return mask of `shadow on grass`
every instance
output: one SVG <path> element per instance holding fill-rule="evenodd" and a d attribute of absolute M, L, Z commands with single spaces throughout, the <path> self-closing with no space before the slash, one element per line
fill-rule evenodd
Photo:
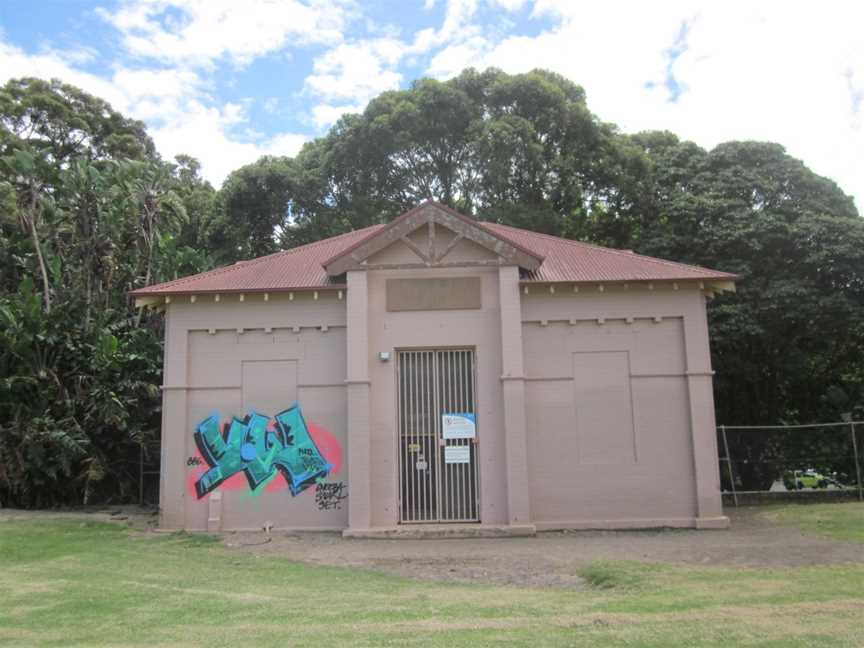
<path fill-rule="evenodd" d="M 623 562 L 597 561 L 579 568 L 576 573 L 584 579 L 592 588 L 608 590 L 612 589 L 629 590 L 637 589 L 646 583 L 647 575 L 646 566 Z"/>

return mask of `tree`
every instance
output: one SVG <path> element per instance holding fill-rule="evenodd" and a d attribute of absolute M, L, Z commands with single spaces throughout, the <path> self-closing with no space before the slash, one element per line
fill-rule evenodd
<path fill-rule="evenodd" d="M 71 159 L 82 156 L 94 161 L 112 159 L 156 159 L 155 147 L 147 134 L 143 123 L 123 117 L 106 102 L 75 87 L 56 80 L 46 81 L 34 77 L 9 80 L 0 90 L 0 155 L 8 155 L 11 150 L 24 148 L 24 143 L 59 169 Z"/>
<path fill-rule="evenodd" d="M 631 210 L 634 203 L 628 172 L 645 161 L 641 151 L 609 125 L 603 123 L 588 110 L 583 89 L 562 77 L 544 70 L 511 76 L 493 68 L 481 73 L 470 69 L 446 83 L 422 78 L 406 90 L 386 92 L 371 101 L 362 115 L 345 115 L 323 139 L 307 144 L 296 158 L 288 210 L 291 216 L 283 241 L 291 245 L 385 221 L 430 197 L 470 213 L 483 212 L 484 216 L 551 233 L 574 236 L 584 233 L 587 221 L 598 211 L 618 216 Z"/>
<path fill-rule="evenodd" d="M 0 159 L 0 166 L 5 173 L 7 185 L 13 189 L 17 198 L 16 210 L 22 227 L 30 236 L 43 286 L 43 301 L 46 314 L 51 312 L 51 288 L 39 230 L 42 217 L 49 199 L 46 193 L 45 185 L 40 176 L 39 167 L 46 165 L 30 150 L 14 149 L 11 154 Z"/>
<path fill-rule="evenodd" d="M 158 316 L 135 314 L 127 293 L 131 288 L 213 266 L 206 249 L 192 249 L 205 239 L 216 206 L 215 191 L 200 178 L 196 160 L 181 156 L 176 166 L 160 162 L 142 125 L 114 112 L 106 102 L 59 83 L 27 79 L 9 82 L 0 91 L 0 503 L 29 506 L 128 500 L 137 494 L 139 456 L 158 439 L 162 323 Z"/>
<path fill-rule="evenodd" d="M 290 204 L 294 188 L 292 161 L 287 158 L 268 156 L 232 172 L 226 180 L 220 192 L 220 198 L 223 208 L 220 219 L 213 224 L 210 240 L 214 246 L 217 257 L 224 262 L 267 254 L 277 250 L 277 236 L 288 224 L 290 216 Z"/>
<path fill-rule="evenodd" d="M 738 294 L 718 297 L 709 307 L 718 422 L 729 424 L 772 424 L 839 420 L 842 413 L 864 405 L 860 367 L 864 366 L 864 225 L 851 200 L 836 184 L 813 173 L 776 144 L 753 142 L 727 142 L 708 152 L 666 133 L 646 133 L 633 137 L 652 161 L 640 222 L 630 224 L 640 252 L 739 273 Z M 740 464 L 747 487 L 765 487 L 777 476 L 770 471 L 784 449 L 766 437 L 749 436 L 735 451 L 748 462 Z"/>

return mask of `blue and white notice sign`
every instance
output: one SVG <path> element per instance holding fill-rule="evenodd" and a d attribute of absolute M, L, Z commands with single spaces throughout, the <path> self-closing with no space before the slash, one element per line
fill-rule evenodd
<path fill-rule="evenodd" d="M 475 415 L 472 413 L 444 413 L 442 416 L 442 439 L 474 439 L 476 435 L 476 426 Z"/>

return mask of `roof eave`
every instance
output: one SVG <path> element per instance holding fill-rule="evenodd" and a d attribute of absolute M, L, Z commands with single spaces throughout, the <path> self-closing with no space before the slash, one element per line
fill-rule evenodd
<path fill-rule="evenodd" d="M 344 290 L 348 287 L 343 283 L 331 283 L 333 284 L 282 287 L 246 288 L 224 288 L 214 289 L 210 288 L 200 289 L 191 288 L 160 290 L 152 290 L 148 288 L 135 289 L 126 293 L 132 297 L 136 297 L 192 295 L 217 294 L 251 294 L 268 293 L 272 294 L 309 291 Z"/>

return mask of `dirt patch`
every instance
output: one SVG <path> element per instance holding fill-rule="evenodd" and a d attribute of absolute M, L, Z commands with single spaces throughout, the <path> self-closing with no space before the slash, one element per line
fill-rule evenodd
<path fill-rule="evenodd" d="M 804 534 L 795 527 L 775 525 L 765 518 L 760 509 L 741 509 L 729 512 L 733 524 L 729 530 L 585 531 L 539 533 L 536 538 L 395 540 L 345 539 L 334 533 L 273 533 L 270 542 L 262 544 L 264 533 L 233 533 L 224 535 L 225 545 L 235 550 L 259 553 L 276 553 L 286 558 L 311 564 L 363 568 L 416 579 L 451 582 L 477 582 L 527 587 L 582 588 L 586 585 L 577 572 L 582 565 L 598 560 L 628 560 L 699 565 L 758 567 L 790 567 L 864 562 L 864 545 Z"/>
<path fill-rule="evenodd" d="M 265 555 L 272 554 L 307 564 L 362 568 L 420 580 L 498 584 L 522 587 L 583 588 L 587 586 L 578 573 L 580 567 L 597 560 L 626 560 L 712 566 L 773 567 L 864 563 L 864 545 L 805 534 L 795 527 L 774 524 L 764 515 L 765 511 L 756 507 L 727 510 L 732 522 L 729 530 L 581 531 L 540 533 L 535 538 L 455 539 L 343 539 L 339 533 L 299 533 L 273 532 L 269 538 L 263 532 L 222 534 L 222 542 L 231 550 Z M 0 509 L 0 520 L 68 518 L 117 522 L 131 528 L 137 533 L 147 533 L 155 527 L 156 517 L 154 511 L 130 507 L 112 509 L 31 512 Z"/>

